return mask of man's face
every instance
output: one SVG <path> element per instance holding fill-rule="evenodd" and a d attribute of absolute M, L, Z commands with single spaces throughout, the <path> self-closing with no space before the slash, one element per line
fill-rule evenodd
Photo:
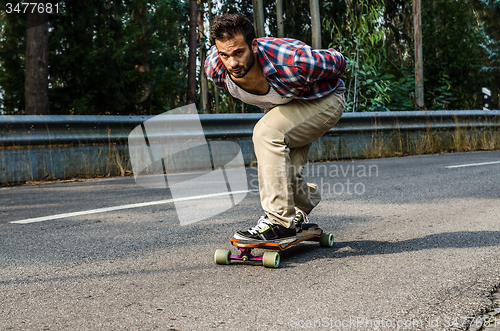
<path fill-rule="evenodd" d="M 224 66 L 233 78 L 243 78 L 254 65 L 257 51 L 257 42 L 254 38 L 252 42 L 252 48 L 249 47 L 242 34 L 237 34 L 232 39 L 228 39 L 224 41 L 215 40 L 215 44 L 217 48 L 221 60 Z"/>

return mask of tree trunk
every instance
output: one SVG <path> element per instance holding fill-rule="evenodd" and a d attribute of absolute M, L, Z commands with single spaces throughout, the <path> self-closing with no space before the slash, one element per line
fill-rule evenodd
<path fill-rule="evenodd" d="M 150 70 L 149 63 L 149 50 L 145 38 L 147 34 L 147 4 L 143 1 L 139 0 L 134 4 L 133 21 L 136 24 L 140 26 L 141 32 L 134 40 L 137 48 L 137 61 L 135 67 L 139 75 L 139 80 L 137 85 L 136 100 L 138 113 L 145 114 L 150 108 L 148 100 L 150 93 L 149 74 Z"/>
<path fill-rule="evenodd" d="M 229 97 L 229 112 L 232 113 L 236 113 L 236 104 L 234 99 L 230 94 Z"/>
<path fill-rule="evenodd" d="M 212 91 L 212 100 L 211 104 L 213 109 L 213 113 L 219 113 L 219 92 L 217 86 L 214 85 L 216 84 L 210 83 L 209 85 L 211 89 L 209 90 Z M 208 10 L 209 22 L 209 26 L 211 26 L 213 20 L 212 5 L 212 0 L 208 0 Z"/>
<path fill-rule="evenodd" d="M 190 22 L 189 45 L 188 72 L 188 80 L 187 95 L 186 104 L 191 104 L 196 102 L 196 62 L 197 40 L 197 0 L 190 0 Z"/>
<path fill-rule="evenodd" d="M 321 25 L 320 10 L 319 1 L 317 0 L 310 0 L 310 11 L 311 19 L 312 41 L 312 45 L 311 45 L 313 49 L 320 49 L 321 47 Z"/>
<path fill-rule="evenodd" d="M 266 36 L 264 22 L 265 22 L 264 13 L 264 9 L 263 0 L 252 0 L 253 7 L 254 25 L 255 30 L 257 38 Z"/>
<path fill-rule="evenodd" d="M 416 105 L 419 110 L 425 110 L 424 97 L 424 78 L 423 63 L 422 38 L 421 15 L 421 0 L 413 0 L 414 29 L 415 56 L 415 99 Z"/>
<path fill-rule="evenodd" d="M 284 34 L 283 9 L 283 0 L 277 0 L 276 2 L 277 22 L 278 27 L 277 28 L 278 38 L 282 38 L 286 35 Z"/>
<path fill-rule="evenodd" d="M 200 50 L 199 54 L 200 64 L 200 78 L 201 100 L 201 107 L 204 111 L 209 112 L 208 93 L 208 80 L 205 73 L 204 66 L 207 51 L 206 50 L 204 42 L 205 42 L 204 25 L 204 6 L 202 0 L 198 0 L 198 4 L 200 8 L 198 15 L 198 44 L 200 44 Z"/>
<path fill-rule="evenodd" d="M 25 85 L 25 113 L 28 115 L 49 115 L 48 80 L 48 14 L 44 12 L 40 14 L 36 8 L 32 14 L 31 10 L 27 10 L 26 50 Z"/>
<path fill-rule="evenodd" d="M 147 33 L 148 20 L 147 13 L 147 4 L 143 1 L 139 0 L 134 4 L 133 21 L 136 24 L 140 26 L 141 32 L 134 40 L 137 48 L 137 61 L 135 67 L 139 74 L 139 80 L 137 84 L 136 99 L 138 110 L 139 113 L 144 114 L 149 110 L 148 99 L 150 93 L 149 76 L 149 50 L 145 40 Z"/>

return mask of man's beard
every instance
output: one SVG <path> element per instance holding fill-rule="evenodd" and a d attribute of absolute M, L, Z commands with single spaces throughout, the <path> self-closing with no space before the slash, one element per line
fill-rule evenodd
<path fill-rule="evenodd" d="M 235 68 L 231 68 L 231 70 L 228 70 L 230 74 L 233 78 L 243 78 L 249 71 L 253 66 L 255 62 L 255 57 L 254 53 L 251 53 L 251 57 L 249 60 L 249 61 L 248 65 L 244 66 L 239 66 Z M 234 73 L 234 69 L 239 69 L 241 70 L 237 73 Z"/>

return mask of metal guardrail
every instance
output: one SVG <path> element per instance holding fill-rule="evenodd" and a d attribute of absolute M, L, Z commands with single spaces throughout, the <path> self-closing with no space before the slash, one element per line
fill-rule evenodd
<path fill-rule="evenodd" d="M 39 146 L 68 144 L 75 145 L 102 144 L 110 143 L 123 145 L 127 144 L 127 138 L 132 129 L 155 116 L 90 116 L 80 115 L 66 116 L 50 115 L 46 116 L 12 115 L 0 115 L 0 147 L 11 146 Z M 328 134 L 364 133 L 368 132 L 405 131 L 419 131 L 431 129 L 440 130 L 450 130 L 458 127 L 472 129 L 497 128 L 500 122 L 500 111 L 463 110 L 465 111 L 419 111 L 364 113 L 345 113 L 337 125 L 330 130 Z M 251 138 L 254 125 L 264 114 L 201 114 L 199 116 L 207 139 L 228 139 Z M 179 121 L 190 121 L 194 118 L 183 115 L 176 115 Z"/>
<path fill-rule="evenodd" d="M 84 176 L 123 175 L 131 170 L 130 158 L 127 146 L 128 136 L 133 129 L 156 116 L 12 116 L 0 115 L 0 185 L 5 185 L 56 178 L 65 179 Z M 458 128 L 464 133 L 472 137 L 473 132 L 500 131 L 500 111 L 442 111 L 420 112 L 410 111 L 406 112 L 362 113 L 345 113 L 337 125 L 324 136 L 313 144 L 308 157 L 313 161 L 366 157 L 375 139 L 377 148 L 390 151 L 392 138 L 386 139 L 382 137 L 386 134 L 400 134 L 405 142 L 403 153 L 412 153 L 411 148 L 421 135 L 437 132 L 443 139 L 439 139 L 438 144 L 449 142 Z M 206 139 L 216 139 L 237 140 L 246 165 L 254 164 L 256 160 L 251 139 L 253 128 L 263 114 L 204 114 L 199 116 Z M 168 119 L 178 121 L 175 125 L 185 128 L 200 127 L 198 122 L 192 124 L 188 121 L 198 121 L 198 117 L 191 115 L 176 115 Z M 185 160 L 176 160 L 180 166 L 168 163 L 168 169 L 187 170 L 198 167 L 187 155 Z M 169 135 L 168 130 L 158 132 L 162 135 Z M 179 134 L 178 130 L 169 134 Z"/>
<path fill-rule="evenodd" d="M 400 131 L 424 131 L 429 129 L 440 130 L 451 130 L 459 127 L 463 129 L 481 129 L 498 127 L 500 120 L 500 111 L 463 110 L 453 111 L 406 111 L 394 112 L 372 113 L 349 113 L 344 115 L 338 125 L 330 130 L 330 133 L 365 133 L 370 131 L 375 132 Z"/>
<path fill-rule="evenodd" d="M 105 143 L 126 144 L 128 135 L 134 128 L 147 120 L 154 118 L 154 116 L 86 116 L 82 115 L 66 116 L 49 115 L 45 116 L 22 116 L 2 115 L 0 119 L 0 146 L 35 146 L 69 144 L 101 144 Z M 201 114 L 200 119 L 208 139 L 243 137 L 250 137 L 255 123 L 261 118 L 263 114 L 214 114 L 207 115 Z M 194 116 L 178 115 L 173 115 L 172 119 L 184 122 L 196 120 Z"/>

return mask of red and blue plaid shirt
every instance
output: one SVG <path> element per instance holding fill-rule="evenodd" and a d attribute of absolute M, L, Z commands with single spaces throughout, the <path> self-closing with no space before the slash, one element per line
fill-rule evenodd
<path fill-rule="evenodd" d="M 341 93 L 345 91 L 344 83 L 341 78 L 345 71 L 346 63 L 342 54 L 333 49 L 314 50 L 303 42 L 294 39 L 284 38 L 265 38 L 258 38 L 258 62 L 262 69 L 265 77 L 278 94 L 284 97 L 299 99 L 316 99 L 329 94 L 334 91 Z M 205 64 L 205 71 L 209 79 L 220 88 L 227 89 L 226 82 L 228 73 L 221 61 L 216 47 L 212 46 L 207 56 Z"/>

